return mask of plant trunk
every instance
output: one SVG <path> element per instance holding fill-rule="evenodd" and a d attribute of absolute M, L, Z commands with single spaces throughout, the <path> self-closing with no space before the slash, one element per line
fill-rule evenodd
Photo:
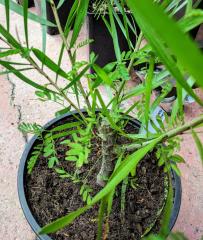
<path fill-rule="evenodd" d="M 113 149 L 114 149 L 115 138 L 115 134 L 113 130 L 110 126 L 108 122 L 106 120 L 102 120 L 101 125 L 99 129 L 99 136 L 101 137 L 102 141 L 102 161 L 100 170 L 97 176 L 97 184 L 101 186 L 104 186 L 109 177 L 112 172 L 114 168 L 114 164 L 113 163 L 115 156 Z"/>

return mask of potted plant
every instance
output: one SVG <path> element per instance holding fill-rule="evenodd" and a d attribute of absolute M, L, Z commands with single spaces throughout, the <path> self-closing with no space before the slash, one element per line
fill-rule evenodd
<path fill-rule="evenodd" d="M 99 66 L 103 67 L 107 64 L 116 60 L 116 56 L 115 54 L 114 47 L 112 39 L 113 29 L 116 28 L 116 34 L 118 39 L 119 45 L 121 52 L 125 51 L 126 52 L 132 49 L 137 40 L 140 30 L 138 26 L 132 16 L 132 15 L 126 5 L 115 2 L 112 9 L 113 13 L 115 17 L 115 21 L 116 22 L 112 23 L 109 17 L 108 10 L 108 1 L 104 1 L 92 0 L 89 5 L 88 13 L 89 33 L 89 38 L 94 40 L 90 42 L 90 52 L 95 52 L 98 56 L 96 62 Z M 103 51 L 104 47 L 104 42 L 106 51 Z"/>
<path fill-rule="evenodd" d="M 68 16 L 69 14 L 74 2 L 74 0 L 68 0 L 62 1 L 56 0 L 54 2 L 57 8 L 58 15 L 60 23 L 64 31 Z M 54 24 L 56 24 L 54 16 L 52 7 L 50 3 L 51 2 L 45 1 L 46 5 L 45 9 L 46 9 L 46 19 Z M 47 33 L 51 35 L 54 35 L 59 34 L 58 28 L 57 27 L 47 26 Z M 37 11 L 40 17 L 42 14 L 42 10 L 43 12 L 42 5 L 43 1 L 37 0 L 35 0 L 35 5 L 37 9 Z"/>
<path fill-rule="evenodd" d="M 102 68 L 95 64 L 96 58 L 95 54 L 91 52 L 89 61 L 77 61 L 77 49 L 89 42 L 75 43 L 88 10 L 88 1 L 79 1 L 72 8 L 73 16 L 80 7 L 80 13 L 76 16 L 73 34 L 69 35 L 72 22 L 68 21 L 65 35 L 62 29 L 53 0 L 51 0 L 57 25 L 62 39 L 62 47 L 61 54 L 66 49 L 71 63 L 71 70 L 67 72 L 61 66 L 51 59 L 42 51 L 33 47 L 29 47 L 29 36 L 25 30 L 26 45 L 22 45 L 9 32 L 4 26 L 0 25 L 1 39 L 7 44 L 9 49 L 1 53 L 1 57 L 19 54 L 38 72 L 46 79 L 46 83 L 42 84 L 27 77 L 24 72 L 31 68 L 18 69 L 8 60 L 0 60 L 0 64 L 23 81 L 36 88 L 36 96 L 42 101 L 53 101 L 64 107 L 55 114 L 59 117 L 42 127 L 35 123 L 23 123 L 20 127 L 21 131 L 35 134 L 34 138 L 28 144 L 24 152 L 19 166 L 18 185 L 19 195 L 23 210 L 30 224 L 43 240 L 58 239 L 140 239 L 153 232 L 158 233 L 165 238 L 173 226 L 179 210 L 181 193 L 180 180 L 176 175 L 180 174 L 177 163 L 185 161 L 174 152 L 179 148 L 180 140 L 178 136 L 190 130 L 202 155 L 202 146 L 195 129 L 203 123 L 203 116 L 198 117 L 189 123 L 185 123 L 182 100 L 188 93 L 202 106 L 202 101 L 193 91 L 191 86 L 194 82 L 203 88 L 201 80 L 202 68 L 195 68 L 198 61 L 202 60 L 202 56 L 196 46 L 164 12 L 163 8 L 149 0 L 135 1 L 129 0 L 125 1 L 143 32 L 133 52 L 121 53 L 117 37 L 113 38 L 117 61 Z M 170 81 L 166 86 L 166 92 L 150 103 L 152 90 L 166 82 L 166 76 L 171 74 L 177 80 L 177 99 L 173 107 L 171 118 L 166 115 L 163 111 L 154 117 L 153 114 L 160 102 L 171 88 Z M 145 81 L 131 89 L 127 88 L 132 67 L 141 61 L 149 62 L 149 67 L 146 71 Z M 158 75 L 154 73 L 154 65 L 157 61 L 162 63 L 165 67 Z M 112 11 L 113 5 L 109 1 L 108 8 L 110 18 L 114 21 Z M 102 90 L 104 85 L 110 98 L 105 101 Z M 148 41 L 148 45 L 140 47 L 143 34 Z M 139 98 L 129 105 L 125 104 L 127 100 L 139 95 Z M 184 79 L 186 66 L 188 75 L 193 77 L 191 82 Z M 83 88 L 81 77 L 87 79 L 88 89 Z M 52 79 L 46 69 L 50 70 L 56 74 L 56 79 Z M 193 54 L 187 53 L 182 46 L 182 41 Z M 28 29 L 26 13 L 24 15 L 24 28 Z M 166 26 L 170 26 L 170 32 L 162 31 Z M 89 74 L 89 68 L 94 68 L 95 74 Z M 84 102 L 85 108 L 81 109 L 81 98 Z M 131 114 L 136 108 L 136 115 Z M 165 124 L 161 121 L 164 116 Z M 154 127 L 152 132 L 150 126 Z"/>

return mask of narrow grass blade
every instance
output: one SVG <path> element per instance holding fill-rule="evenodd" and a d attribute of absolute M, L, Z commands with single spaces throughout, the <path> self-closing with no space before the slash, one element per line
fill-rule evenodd
<path fill-rule="evenodd" d="M 145 82 L 145 114 L 144 112 L 145 119 L 145 123 L 147 134 L 148 136 L 148 128 L 149 120 L 150 108 L 150 104 L 152 88 L 153 73 L 154 69 L 154 65 L 155 61 L 153 56 L 151 56 L 149 68 L 147 76 Z"/>
<path fill-rule="evenodd" d="M 173 205 L 173 189 L 171 179 L 169 175 L 169 186 L 168 193 L 165 206 L 163 210 L 163 216 L 161 222 L 161 228 L 159 232 L 160 236 L 164 238 L 164 239 L 168 236 L 169 232 L 170 231 L 169 226 L 171 215 L 171 213 Z"/>
<path fill-rule="evenodd" d="M 86 206 L 86 207 L 81 208 L 73 212 L 68 215 L 58 219 L 50 224 L 49 224 L 42 228 L 39 234 L 46 234 L 55 232 L 60 229 L 73 222 L 76 218 L 82 214 L 90 208 L 90 206 Z"/>
<path fill-rule="evenodd" d="M 117 30 L 114 19 L 113 12 L 114 10 L 111 4 L 108 1 L 108 7 L 110 22 L 112 36 L 114 48 L 116 57 L 118 62 L 122 61 L 121 60 L 121 53 L 118 39 Z"/>
<path fill-rule="evenodd" d="M 28 12 L 28 18 L 36 22 L 40 23 L 44 25 L 51 26 L 53 27 L 56 26 L 56 25 L 49 21 L 46 21 L 48 20 L 42 18 L 37 15 L 30 12 Z M 10 1 L 10 10 L 11 10 L 20 15 L 23 16 L 23 7 L 20 5 L 11 0 Z M 5 0 L 0 0 L 0 4 L 5 5 Z"/>
<path fill-rule="evenodd" d="M 192 135 L 196 144 L 197 148 L 199 152 L 200 158 L 202 162 L 203 165 L 203 145 L 200 139 L 197 134 L 193 129 L 192 131 Z"/>
<path fill-rule="evenodd" d="M 28 0 L 23 0 L 23 10 L 24 26 L 24 30 L 26 42 L 27 48 L 29 48 L 28 32 Z"/>
<path fill-rule="evenodd" d="M 112 83 L 112 81 L 106 72 L 100 67 L 98 65 L 94 64 L 93 67 L 93 68 L 99 77 L 103 82 L 104 84 L 111 85 Z"/>
<path fill-rule="evenodd" d="M 5 0 L 5 6 L 6 18 L 7 30 L 9 33 L 10 29 L 10 0 Z"/>
<path fill-rule="evenodd" d="M 41 23 L 42 33 L 42 52 L 45 53 L 46 51 L 46 38 L 47 26 L 42 24 Z M 46 4 L 46 0 L 41 0 L 41 15 L 43 19 L 47 19 L 47 15 Z"/>
<path fill-rule="evenodd" d="M 193 10 L 188 13 L 185 17 L 178 22 L 179 25 L 181 29 L 185 32 L 187 32 L 198 26 L 203 23 L 203 11 L 199 9 L 195 9 L 197 10 Z"/>
<path fill-rule="evenodd" d="M 10 50 L 2 52 L 0 52 L 0 58 L 7 57 L 8 56 L 17 54 L 21 52 L 21 50 L 17 49 L 10 49 Z"/>
<path fill-rule="evenodd" d="M 76 17 L 74 26 L 72 36 L 70 43 L 70 47 L 71 49 L 74 45 L 77 39 L 80 32 L 82 26 L 84 22 L 85 18 L 86 17 L 89 4 L 89 0 L 84 0 L 86 1 L 80 1 L 79 4 L 80 4 L 79 7 L 78 12 Z"/>
<path fill-rule="evenodd" d="M 62 6 L 65 1 L 66 0 L 61 0 L 58 2 L 57 9 L 58 9 Z"/>
<path fill-rule="evenodd" d="M 203 105 L 203 101 L 197 97 L 197 96 L 188 85 L 185 81 L 183 75 L 177 65 L 176 61 L 181 64 L 183 68 L 187 69 L 190 74 L 195 78 L 197 84 L 201 87 L 203 87 L 203 82 L 201 81 L 201 77 L 203 74 L 202 61 L 203 63 L 203 57 L 199 49 L 195 45 L 189 37 L 185 35 L 179 28 L 178 25 L 163 12 L 162 8 L 150 0 L 136 1 L 131 0 L 127 0 L 128 5 L 133 13 L 135 18 L 142 29 L 147 39 L 151 44 L 153 48 L 182 87 L 201 105 Z M 174 61 L 174 56 L 178 60 Z"/>
<path fill-rule="evenodd" d="M 106 203 L 105 199 L 102 199 L 100 205 L 98 217 L 97 237 L 96 240 L 102 240 L 103 226 L 103 222 L 105 214 L 106 208 Z"/>
<path fill-rule="evenodd" d="M 67 75 L 65 71 L 63 70 L 46 55 L 41 51 L 39 49 L 33 48 L 32 49 L 32 50 L 34 54 L 41 62 L 42 63 L 48 67 L 50 69 L 61 76 L 65 78 L 67 78 Z"/>
<path fill-rule="evenodd" d="M 9 43 L 15 48 L 20 49 L 22 49 L 21 45 L 20 45 L 14 37 L 5 29 L 3 25 L 0 24 L 0 33 L 7 41 Z"/>
<path fill-rule="evenodd" d="M 22 74 L 13 67 L 8 63 L 5 61 L 0 60 L 0 65 L 1 65 L 14 74 L 20 79 L 26 83 L 37 89 L 43 90 L 44 91 L 48 91 L 56 93 L 55 91 L 48 89 L 43 86 L 36 83 L 28 78 L 24 75 Z"/>
<path fill-rule="evenodd" d="M 91 66 L 91 64 L 89 64 L 85 67 L 84 68 L 78 75 L 79 76 L 77 76 L 62 90 L 64 91 L 68 89 L 74 85 L 79 81 L 80 81 L 80 80 L 88 70 Z M 78 87 L 73 88 L 75 89 Z"/>

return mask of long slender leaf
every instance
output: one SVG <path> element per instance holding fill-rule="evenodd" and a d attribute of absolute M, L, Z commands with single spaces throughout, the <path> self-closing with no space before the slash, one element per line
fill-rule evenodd
<path fill-rule="evenodd" d="M 166 238 L 168 236 L 169 230 L 170 232 L 169 226 L 171 215 L 171 213 L 173 205 L 173 189 L 171 179 L 169 175 L 169 186 L 168 193 L 165 206 L 163 210 L 163 216 L 161 222 L 161 227 L 160 232 L 159 232 L 161 237 Z"/>
<path fill-rule="evenodd" d="M 77 76 L 62 90 L 64 91 L 68 89 L 79 81 L 80 81 L 81 77 L 85 76 L 84 75 L 88 70 L 91 66 L 91 64 L 89 64 L 85 67 L 84 68 L 78 75 L 79 76 Z M 77 87 L 73 88 L 76 90 Z"/>
<path fill-rule="evenodd" d="M 45 53 L 46 51 L 46 38 L 47 26 L 42 24 L 41 23 L 42 33 L 42 52 Z M 43 19 L 47 19 L 47 13 L 46 4 L 46 0 L 41 0 L 41 15 Z"/>
<path fill-rule="evenodd" d="M 55 91 L 48 89 L 43 86 L 36 83 L 28 78 L 24 75 L 18 71 L 7 62 L 5 61 L 0 60 L 0 64 L 14 74 L 20 79 L 26 83 L 37 89 L 39 89 L 45 91 L 49 91 L 55 93 L 56 93 Z"/>
<path fill-rule="evenodd" d="M 74 26 L 72 36 L 70 43 L 70 47 L 71 49 L 74 45 L 80 32 L 82 26 L 84 22 L 85 18 L 86 17 L 89 4 L 89 0 L 84 0 L 86 1 L 79 1 L 79 6 L 78 11 L 80 11 L 80 13 L 76 15 L 78 16 L 76 17 Z"/>
<path fill-rule="evenodd" d="M 91 201 L 89 205 L 79 209 L 49 224 L 42 228 L 42 229 L 39 234 L 46 234 L 54 232 L 68 225 L 74 221 L 75 219 L 86 211 L 92 206 L 98 202 L 114 189 L 122 180 L 126 178 L 131 171 L 136 167 L 139 162 L 149 151 L 153 149 L 156 144 L 160 141 L 161 141 L 161 138 L 156 138 L 158 139 L 153 140 L 150 144 L 138 150 L 132 154 L 125 158 L 125 159 L 115 171 L 110 178 L 110 179 L 106 186 L 98 193 L 96 195 Z"/>
<path fill-rule="evenodd" d="M 90 208 L 90 206 L 85 206 L 87 207 L 80 208 L 77 210 L 73 212 L 68 215 L 58 219 L 52 223 L 46 226 L 41 229 L 40 234 L 45 234 L 55 232 L 60 229 L 73 222 L 76 218 L 82 214 Z"/>
<path fill-rule="evenodd" d="M 99 77 L 103 82 L 104 83 L 108 85 L 111 85 L 112 83 L 112 81 L 108 75 L 103 69 L 98 66 L 99 65 L 94 64 L 93 67 L 93 68 Z"/>
<path fill-rule="evenodd" d="M 0 24 L 0 33 L 4 38 L 5 36 L 5 38 L 13 47 L 18 49 L 22 49 L 21 45 L 20 45 L 14 37 L 5 29 L 3 25 Z"/>
<path fill-rule="evenodd" d="M 37 15 L 30 12 L 28 12 L 28 18 L 36 22 L 40 23 L 44 25 L 51 26 L 53 27 L 56 26 L 56 25 L 49 21 L 46 21 L 48 20 L 42 18 Z M 20 5 L 11 0 L 10 1 L 10 10 L 11 10 L 22 16 L 23 16 L 23 7 Z M 5 0 L 0 0 L 0 4 L 5 5 Z"/>
<path fill-rule="evenodd" d="M 0 52 L 0 58 L 7 57 L 8 56 L 17 54 L 21 52 L 19 49 L 10 49 L 10 50 L 2 52 Z"/>
<path fill-rule="evenodd" d="M 28 33 L 28 0 L 23 0 L 23 11 L 24 25 L 24 29 L 26 42 L 27 48 L 29 48 Z"/>
<path fill-rule="evenodd" d="M 6 18 L 7 30 L 9 33 L 10 27 L 10 0 L 5 0 L 5 6 Z"/>
<path fill-rule="evenodd" d="M 179 25 L 181 29 L 185 32 L 187 32 L 198 26 L 203 23 L 203 11 L 199 9 L 195 9 L 197 10 L 193 10 L 188 13 L 185 17 L 178 22 Z"/>
<path fill-rule="evenodd" d="M 33 48 L 32 49 L 32 50 L 36 57 L 45 65 L 50 69 L 61 76 L 65 78 L 67 78 L 67 76 L 66 72 L 59 67 L 56 63 L 54 63 L 52 59 L 51 59 L 41 51 L 39 49 Z"/>
<path fill-rule="evenodd" d="M 203 145 L 200 139 L 197 134 L 194 130 L 192 130 L 192 134 L 198 150 L 199 152 L 200 158 L 202 162 L 203 165 Z"/>
<path fill-rule="evenodd" d="M 155 59 L 154 61 L 154 56 L 151 56 L 150 62 L 149 69 L 146 79 L 145 84 L 145 114 L 144 112 L 145 118 L 145 122 L 147 134 L 148 134 L 149 115 L 150 111 L 150 103 L 152 88 L 153 73 L 154 69 L 154 65 Z"/>
<path fill-rule="evenodd" d="M 188 70 L 189 73 L 195 78 L 196 82 L 199 86 L 203 87 L 203 82 L 201 81 L 201 77 L 203 74 L 203 69 L 201 65 L 203 61 L 203 57 L 198 49 L 188 36 L 184 35 L 184 34 L 179 28 L 177 24 L 165 14 L 161 8 L 151 0 L 136 1 L 130 0 L 126 0 L 130 9 L 133 13 L 134 17 L 138 23 L 141 27 L 146 37 L 156 52 L 158 54 L 169 70 L 183 88 L 201 105 L 203 105 L 203 103 L 192 90 L 185 81 L 181 72 L 179 68 L 178 70 L 177 64 L 173 57 L 174 55 L 178 62 L 178 63 Z"/>
<path fill-rule="evenodd" d="M 121 60 L 121 53 L 119 45 L 118 36 L 115 23 L 113 13 L 114 10 L 111 4 L 108 1 L 108 7 L 110 22 L 112 36 L 114 48 L 117 60 L 119 63 Z"/>

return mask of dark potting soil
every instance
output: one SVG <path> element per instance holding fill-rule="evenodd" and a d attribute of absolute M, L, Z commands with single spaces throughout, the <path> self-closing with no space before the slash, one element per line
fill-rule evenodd
<path fill-rule="evenodd" d="M 129 177 L 129 183 L 126 190 L 125 205 L 124 213 L 121 209 L 121 184 L 117 187 L 113 203 L 112 212 L 109 221 L 109 229 L 108 238 L 103 239 L 118 240 L 138 240 L 150 225 L 156 221 L 158 210 L 162 208 L 165 200 L 165 175 L 162 168 L 158 167 L 155 155 L 152 151 L 144 157 L 138 165 L 135 178 Z M 49 169 L 47 165 L 47 159 L 41 155 L 31 175 L 25 175 L 25 182 L 26 183 L 25 190 L 28 204 L 36 220 L 41 227 L 85 205 L 79 193 L 81 185 L 75 184 L 67 178 L 63 179 L 53 169 Z M 49 235 L 54 240 L 92 240 L 96 239 L 97 233 L 97 218 L 99 206 L 98 204 L 76 219 L 72 224 L 56 233 Z M 101 163 L 101 141 L 99 137 L 92 138 L 92 151 L 89 157 L 89 164 L 84 165 L 80 170 L 79 175 L 80 179 L 84 179 L 91 168 L 91 174 L 89 174 L 87 183 L 94 191 L 90 194 L 93 196 L 102 188 L 96 185 L 96 176 L 99 171 Z M 69 137 L 64 137 L 59 139 L 55 142 L 59 163 L 57 167 L 62 168 L 68 172 L 73 174 L 75 171 L 75 162 L 65 161 L 65 153 L 69 148 L 59 143 Z M 117 143 L 121 145 L 129 142 L 126 139 L 118 136 Z M 133 127 L 127 124 L 127 131 L 130 133 L 135 133 L 138 131 Z M 159 229 L 159 219 L 153 229 Z"/>

